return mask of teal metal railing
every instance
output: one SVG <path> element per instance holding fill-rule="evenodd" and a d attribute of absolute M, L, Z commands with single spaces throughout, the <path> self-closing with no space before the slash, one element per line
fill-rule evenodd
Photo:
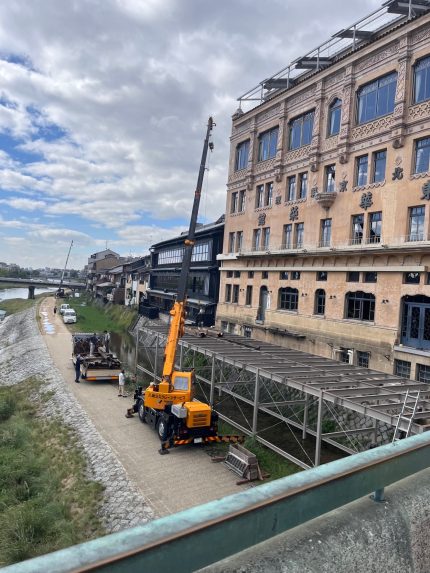
<path fill-rule="evenodd" d="M 106 573 L 142 573 L 146 571 L 173 571 L 177 573 L 188 573 L 220 560 L 357 499 L 376 491 L 376 499 L 381 501 L 383 488 L 430 466 L 430 436 L 429 432 L 342 459 L 284 478 L 133 528 L 4 568 L 1 573 L 73 573 L 94 571 Z M 192 488 L 192 483 L 183 483 L 179 480 L 167 480 L 169 487 L 176 483 L 179 496 L 183 487 Z"/>

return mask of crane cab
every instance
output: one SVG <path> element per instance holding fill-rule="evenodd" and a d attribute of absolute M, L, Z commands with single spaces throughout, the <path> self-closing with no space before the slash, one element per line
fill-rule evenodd
<path fill-rule="evenodd" d="M 192 401 L 193 397 L 194 371 L 182 372 L 175 371 L 172 375 L 171 384 L 166 381 L 162 381 L 158 384 L 152 384 L 144 391 L 144 407 L 151 408 L 158 410 L 164 410 L 167 406 L 171 406 L 177 404 L 181 404 Z"/>

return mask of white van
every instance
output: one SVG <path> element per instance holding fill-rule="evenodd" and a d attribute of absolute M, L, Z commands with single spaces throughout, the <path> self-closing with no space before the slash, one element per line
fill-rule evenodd
<path fill-rule="evenodd" d="M 63 313 L 63 320 L 65 324 L 70 323 L 76 323 L 77 321 L 75 310 L 68 308 L 70 309 L 65 309 Z"/>
<path fill-rule="evenodd" d="M 70 309 L 70 305 L 66 303 L 62 303 L 64 304 L 61 304 L 60 309 L 59 311 L 61 315 L 63 315 L 65 311 Z"/>

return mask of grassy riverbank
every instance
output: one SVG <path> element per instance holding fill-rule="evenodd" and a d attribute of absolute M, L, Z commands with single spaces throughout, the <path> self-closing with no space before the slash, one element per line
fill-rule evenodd
<path fill-rule="evenodd" d="M 103 305 L 93 300 L 89 297 L 84 296 L 78 299 L 70 299 L 67 301 L 77 314 L 77 323 L 68 325 L 72 332 L 102 332 L 106 330 L 112 332 L 119 332 L 117 333 L 126 332 L 137 316 L 137 311 L 128 308 L 122 305 L 117 305 L 111 304 Z M 58 300 L 57 307 L 62 303 Z"/>
<path fill-rule="evenodd" d="M 0 290 L 6 289 L 17 288 L 23 288 L 23 285 L 18 283 L 0 283 Z"/>
<path fill-rule="evenodd" d="M 36 295 L 35 299 L 10 299 L 4 300 L 0 302 L 0 310 L 5 310 L 8 315 L 16 313 L 22 311 L 26 310 L 31 307 L 39 300 L 46 297 L 46 293 L 43 293 Z"/>
<path fill-rule="evenodd" d="M 102 485 L 86 479 L 86 462 L 79 448 L 74 434 L 57 420 L 39 417 L 40 404 L 49 397 L 40 392 L 40 383 L 34 379 L 30 379 L 16 387 L 0 388 L 0 567 L 6 565 L 49 552 L 99 536 L 103 532 L 97 513 L 102 494 Z"/>

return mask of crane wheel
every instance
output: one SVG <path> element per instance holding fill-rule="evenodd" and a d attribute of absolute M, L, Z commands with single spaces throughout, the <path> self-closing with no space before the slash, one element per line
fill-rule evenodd
<path fill-rule="evenodd" d="M 138 409 L 138 414 L 139 418 L 142 423 L 146 423 L 146 416 L 145 407 L 143 402 L 142 400 L 139 404 Z"/>
<path fill-rule="evenodd" d="M 164 442 L 166 441 L 170 433 L 170 426 L 169 422 L 166 418 L 162 417 L 161 416 L 158 423 L 157 430 L 158 434 L 161 441 Z"/>

